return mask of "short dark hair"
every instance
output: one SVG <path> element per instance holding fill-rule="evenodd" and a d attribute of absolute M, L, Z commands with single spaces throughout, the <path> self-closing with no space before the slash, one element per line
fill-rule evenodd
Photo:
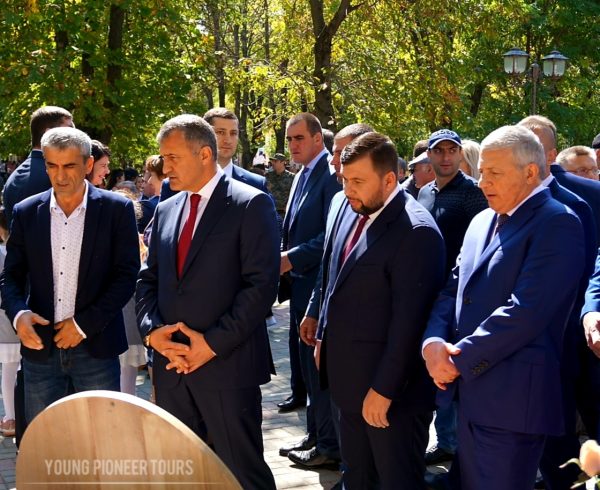
<path fill-rule="evenodd" d="M 104 144 L 97 140 L 91 140 L 91 154 L 96 162 L 105 156 L 110 158 L 112 154 L 108 146 L 104 145 Z"/>
<path fill-rule="evenodd" d="M 420 140 L 414 145 L 413 152 L 413 159 L 417 157 L 423 153 L 428 150 L 428 146 L 429 146 L 428 140 Z"/>
<path fill-rule="evenodd" d="M 124 169 L 124 175 L 125 181 L 129 181 L 134 182 L 139 176 L 139 172 L 134 168 L 129 167 Z"/>
<path fill-rule="evenodd" d="M 188 114 L 184 114 L 172 118 L 163 124 L 157 135 L 157 142 L 159 143 L 168 135 L 175 131 L 181 131 L 186 141 L 190 143 L 196 143 L 202 146 L 208 146 L 212 153 L 213 162 L 217 160 L 217 146 L 215 133 L 211 125 L 206 120 L 196 115 Z"/>
<path fill-rule="evenodd" d="M 68 118 L 72 119 L 71 113 L 62 107 L 54 106 L 45 106 L 35 110 L 31 116 L 30 123 L 31 141 L 32 147 L 36 148 L 40 146 L 42 135 L 48 130 L 60 126 L 62 123 L 63 119 Z"/>
<path fill-rule="evenodd" d="M 345 138 L 350 137 L 352 140 L 361 135 L 369 132 L 373 132 L 374 130 L 370 125 L 363 123 L 355 123 L 344 127 L 335 135 L 335 139 L 341 139 Z"/>
<path fill-rule="evenodd" d="M 341 162 L 342 166 L 351 164 L 360 158 L 370 156 L 373 166 L 378 174 L 382 176 L 392 171 L 397 179 L 398 173 L 398 155 L 395 147 L 390 138 L 385 135 L 374 132 L 369 132 L 357 137 L 348 144 L 341 153 Z"/>
<path fill-rule="evenodd" d="M 287 121 L 286 128 L 301 122 L 301 121 L 305 121 L 309 132 L 311 136 L 313 136 L 318 133 L 323 134 L 322 126 L 318 118 L 311 113 L 303 112 L 293 116 Z"/>
<path fill-rule="evenodd" d="M 330 153 L 332 153 L 333 149 L 334 139 L 334 132 L 329 129 L 322 129 L 323 141 L 325 146 Z"/>
<path fill-rule="evenodd" d="M 213 125 L 213 120 L 216 118 L 220 118 L 224 119 L 235 120 L 239 124 L 238 118 L 235 113 L 228 109 L 222 107 L 218 107 L 209 110 L 204 114 L 203 119 L 211 125 Z"/>

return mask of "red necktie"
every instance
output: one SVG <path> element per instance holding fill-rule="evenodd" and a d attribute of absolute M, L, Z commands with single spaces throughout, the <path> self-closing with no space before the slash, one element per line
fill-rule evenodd
<path fill-rule="evenodd" d="M 348 256 L 358 241 L 367 222 L 370 216 L 366 215 L 361 215 L 359 220 L 358 225 L 351 239 L 348 243 L 344 249 L 342 256 L 342 264 L 345 262 Z"/>
<path fill-rule="evenodd" d="M 199 194 L 192 194 L 190 197 L 190 208 L 188 216 L 179 239 L 177 251 L 177 268 L 178 278 L 181 278 L 185 262 L 191 243 L 196 220 L 198 207 L 201 197 Z"/>

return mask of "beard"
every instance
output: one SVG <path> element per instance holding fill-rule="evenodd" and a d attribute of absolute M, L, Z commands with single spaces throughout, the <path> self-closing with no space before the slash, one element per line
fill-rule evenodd
<path fill-rule="evenodd" d="M 351 204 L 352 210 L 358 214 L 365 215 L 370 215 L 376 212 L 381 209 L 384 205 L 384 201 L 380 199 L 378 200 L 373 200 L 367 203 L 362 202 L 364 201 L 359 201 L 360 205 L 355 207 L 355 206 Z"/>

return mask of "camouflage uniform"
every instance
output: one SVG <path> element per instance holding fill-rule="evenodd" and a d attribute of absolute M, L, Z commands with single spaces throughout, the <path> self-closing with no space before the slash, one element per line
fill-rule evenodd
<path fill-rule="evenodd" d="M 294 174 L 286 170 L 285 170 L 279 175 L 274 171 L 270 171 L 265 174 L 265 177 L 267 182 L 267 186 L 274 199 L 277 212 L 282 216 L 285 214 L 285 210 L 288 198 L 294 177 Z"/>

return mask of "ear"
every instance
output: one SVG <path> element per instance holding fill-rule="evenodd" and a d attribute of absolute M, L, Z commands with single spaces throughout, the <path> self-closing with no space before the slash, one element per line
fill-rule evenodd
<path fill-rule="evenodd" d="M 527 182 L 532 183 L 536 180 L 540 180 L 540 170 L 538 165 L 534 163 L 530 163 L 527 165 L 526 174 Z"/>
<path fill-rule="evenodd" d="M 90 156 L 85 163 L 86 173 L 86 175 L 88 175 L 92 173 L 93 168 L 94 160 L 93 156 Z"/>
<path fill-rule="evenodd" d="M 395 187 L 398 181 L 397 176 L 394 172 L 390 171 L 391 172 L 386 173 L 384 177 L 384 183 L 386 187 L 394 186 Z"/>
<path fill-rule="evenodd" d="M 203 165 L 212 165 L 215 161 L 216 163 L 216 155 L 213 155 L 211 148 L 208 146 L 204 146 L 200 148 L 199 154 Z"/>
<path fill-rule="evenodd" d="M 548 151 L 547 156 L 546 154 L 547 160 L 547 164 L 551 164 L 555 162 L 558 153 L 556 148 L 551 149 L 553 150 Z"/>

